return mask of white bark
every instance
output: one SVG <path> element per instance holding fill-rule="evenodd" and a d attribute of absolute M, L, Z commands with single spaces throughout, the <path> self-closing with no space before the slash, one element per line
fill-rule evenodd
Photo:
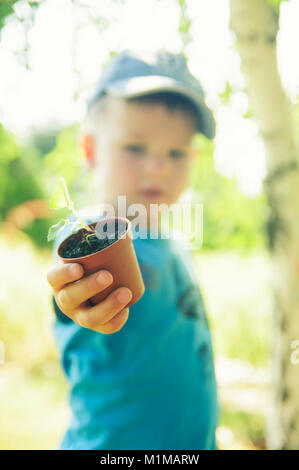
<path fill-rule="evenodd" d="M 291 116 L 291 107 L 282 86 L 277 66 L 276 49 L 276 41 L 278 22 L 274 12 L 266 0 L 230 0 L 231 27 L 235 34 L 245 76 L 247 80 L 253 111 L 258 122 L 265 147 L 268 173 L 265 183 L 265 189 L 268 195 L 273 241 L 272 247 L 274 300 L 272 356 L 273 388 L 273 410 L 268 422 L 267 437 L 268 449 L 299 449 L 299 401 L 297 397 L 299 386 L 299 365 L 294 365 L 290 359 L 292 351 L 291 343 L 299 338 L 299 182 L 298 159 Z"/>

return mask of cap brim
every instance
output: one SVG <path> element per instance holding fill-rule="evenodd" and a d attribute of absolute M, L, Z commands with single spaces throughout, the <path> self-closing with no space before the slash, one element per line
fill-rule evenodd
<path fill-rule="evenodd" d="M 125 98 L 136 97 L 161 91 L 172 91 L 185 96 L 191 100 L 197 108 L 199 116 L 197 130 L 205 135 L 207 138 L 212 139 L 215 135 L 215 121 L 212 113 L 205 103 L 203 97 L 198 93 L 184 86 L 179 82 L 169 77 L 156 75 L 158 76 L 139 76 L 124 80 L 116 81 L 107 87 L 105 91 L 111 95 Z M 96 96 L 89 102 L 89 106 L 98 98 Z"/>

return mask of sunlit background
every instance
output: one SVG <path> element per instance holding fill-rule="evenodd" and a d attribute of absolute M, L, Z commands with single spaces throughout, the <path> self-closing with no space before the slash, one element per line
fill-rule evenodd
<path fill-rule="evenodd" d="M 45 129 L 49 126 L 64 126 L 80 121 L 85 114 L 85 100 L 95 84 L 102 67 L 109 59 L 111 52 L 119 52 L 124 48 L 138 48 L 151 51 L 156 48 L 163 48 L 175 53 L 180 52 L 182 43 L 178 30 L 180 11 L 177 2 L 170 0 L 145 0 L 113 1 L 109 0 L 72 2 L 68 0 L 47 0 L 40 6 L 32 27 L 28 32 L 23 23 L 30 23 L 31 9 L 25 1 L 14 6 L 17 16 L 26 20 L 22 23 L 13 17 L 2 33 L 0 52 L 1 71 L 0 80 L 0 120 L 6 127 L 21 136 L 26 136 L 34 129 Z M 192 19 L 192 42 L 186 49 L 190 69 L 201 81 L 207 94 L 207 102 L 213 108 L 217 121 L 217 134 L 214 157 L 217 170 L 222 174 L 237 177 L 241 191 L 247 194 L 255 194 L 261 191 L 261 181 L 265 174 L 264 154 L 256 126 L 251 120 L 242 119 L 249 109 L 247 96 L 244 92 L 244 79 L 240 69 L 240 58 L 234 47 L 234 39 L 229 27 L 229 9 L 227 0 L 188 0 L 189 15 Z M 284 86 L 293 102 L 298 98 L 299 62 L 295 60 L 299 38 L 298 22 L 299 2 L 293 0 L 286 4 L 282 4 L 278 48 L 278 64 Z M 219 96 L 227 90 L 228 83 L 233 91 L 228 103 Z M 24 46 L 30 47 L 28 55 L 24 51 Z M 236 136 L 231 129 L 239 129 Z"/>
<path fill-rule="evenodd" d="M 138 48 L 149 51 L 160 48 L 173 52 L 184 51 L 192 73 L 199 78 L 206 92 L 207 102 L 214 112 L 217 123 L 217 136 L 213 144 L 202 138 L 198 140 L 202 158 L 195 165 L 189 188 L 199 194 L 204 204 L 204 244 L 202 249 L 194 254 L 199 281 L 205 297 L 213 337 L 222 414 L 217 436 L 220 448 L 262 449 L 265 444 L 265 423 L 269 402 L 269 351 L 271 306 L 270 285 L 271 277 L 269 260 L 265 246 L 264 221 L 267 211 L 263 186 L 266 169 L 263 145 L 249 105 L 239 55 L 235 48 L 235 39 L 229 28 L 229 0 L 188 0 L 188 17 L 192 20 L 188 33 L 179 32 L 181 11 L 176 0 L 126 0 L 122 1 L 102 0 L 43 0 L 37 8 L 24 0 L 14 3 L 15 13 L 7 17 L 1 32 L 0 53 L 0 260 L 0 339 L 5 345 L 5 364 L 0 365 L 0 449 L 32 449 L 57 448 L 68 419 L 67 389 L 51 331 L 54 317 L 50 303 L 50 292 L 45 280 L 45 273 L 51 262 L 51 248 L 46 241 L 47 228 L 57 215 L 48 212 L 47 200 L 58 176 L 64 175 L 79 206 L 92 203 L 90 187 L 94 183 L 78 147 L 77 132 L 86 110 L 86 99 L 93 89 L 102 68 L 112 56 L 125 48 Z M 283 84 L 296 113 L 295 122 L 298 126 L 299 66 L 298 56 L 299 32 L 299 1 L 291 0 L 281 5 L 280 30 L 278 41 L 278 64 Z"/>

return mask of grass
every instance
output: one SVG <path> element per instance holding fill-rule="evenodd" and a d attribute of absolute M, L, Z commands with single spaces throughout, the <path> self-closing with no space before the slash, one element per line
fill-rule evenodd
<path fill-rule="evenodd" d="M 1 432 L 0 449 L 13 450 L 33 449 L 37 450 L 58 448 L 60 440 L 65 429 L 69 418 L 69 412 L 66 402 L 66 388 L 64 378 L 60 372 L 54 377 L 50 378 L 43 375 L 38 376 L 33 373 L 27 373 L 23 374 L 16 370 L 15 371 L 7 370 L 2 379 L 6 381 L 4 391 L 1 386 L 0 419 L 0 426 Z"/>
<path fill-rule="evenodd" d="M 257 367 L 269 367 L 269 354 L 271 335 L 271 290 L 270 283 L 271 279 L 270 262 L 266 253 L 260 252 L 245 255 L 237 252 L 224 252 L 200 253 L 195 256 L 196 270 L 199 283 L 203 292 L 211 328 L 216 356 L 222 355 L 231 358 L 237 358 L 248 362 Z"/>
<path fill-rule="evenodd" d="M 247 413 L 227 406 L 222 410 L 221 425 L 217 432 L 217 438 L 220 443 L 220 448 L 224 450 L 228 449 L 229 450 L 247 449 L 252 450 L 265 449 L 265 438 L 264 434 L 265 422 L 265 418 L 259 414 L 251 413 Z"/>

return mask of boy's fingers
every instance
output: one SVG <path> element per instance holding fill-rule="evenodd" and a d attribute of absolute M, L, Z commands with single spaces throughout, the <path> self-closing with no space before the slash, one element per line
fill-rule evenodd
<path fill-rule="evenodd" d="M 119 312 L 110 320 L 106 323 L 104 324 L 100 324 L 92 328 L 92 330 L 105 334 L 111 334 L 116 332 L 120 330 L 126 322 L 129 316 L 129 309 L 130 308 L 126 307 Z M 82 324 L 79 326 L 85 327 L 87 326 Z"/>
<path fill-rule="evenodd" d="M 113 318 L 121 312 L 132 298 L 132 294 L 131 290 L 125 287 L 120 287 L 114 291 L 101 302 L 93 307 L 84 307 L 79 310 L 74 319 L 78 324 L 86 328 L 92 329 L 92 330 L 104 332 L 105 329 L 111 329 L 111 325 L 108 325 Z M 115 319 L 116 324 L 119 320 Z"/>
<path fill-rule="evenodd" d="M 83 267 L 78 263 L 71 263 L 67 264 L 57 264 L 49 269 L 47 273 L 47 279 L 49 283 L 54 290 L 58 290 L 68 283 L 79 279 L 83 276 L 84 272 Z"/>
<path fill-rule="evenodd" d="M 113 282 L 113 277 L 110 272 L 105 270 L 101 270 L 80 280 L 80 282 L 63 287 L 57 294 L 57 299 L 59 306 L 63 312 L 66 311 L 71 311 L 76 309 L 83 303 L 96 294 L 103 290 Z"/>
<path fill-rule="evenodd" d="M 111 334 L 116 332 L 119 331 L 126 322 L 128 318 L 129 314 L 129 308 L 124 308 L 124 309 L 114 316 L 110 321 L 105 324 L 100 326 L 100 330 L 97 330 L 100 332 L 106 334 Z"/>

